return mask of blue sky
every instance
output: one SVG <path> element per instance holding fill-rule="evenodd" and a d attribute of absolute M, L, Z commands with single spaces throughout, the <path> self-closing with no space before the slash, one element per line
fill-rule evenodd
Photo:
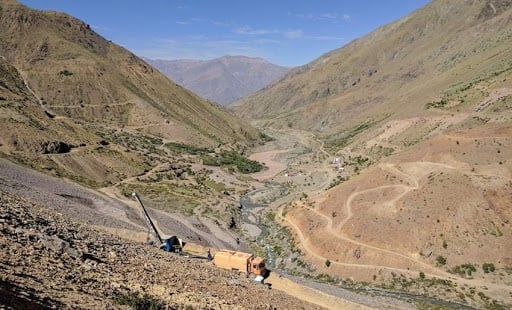
<path fill-rule="evenodd" d="M 86 22 L 99 34 L 130 50 L 137 55 L 155 59 L 210 59 L 227 55 L 241 55 L 264 58 L 273 63 L 286 66 L 294 66 L 306 64 L 326 53 L 370 32 L 380 26 L 400 18 L 430 2 L 429 0 L 263 0 L 256 1 L 236 0 L 154 0 L 148 1 L 116 0 L 20 0 L 20 2 L 32 8 L 65 12 Z"/>

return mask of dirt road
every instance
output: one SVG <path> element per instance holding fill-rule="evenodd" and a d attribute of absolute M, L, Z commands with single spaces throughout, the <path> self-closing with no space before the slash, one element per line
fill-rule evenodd
<path fill-rule="evenodd" d="M 374 309 L 374 308 L 336 297 L 336 296 L 325 293 L 320 290 L 299 284 L 287 278 L 272 273 L 266 281 L 266 283 L 270 283 L 273 289 L 285 292 L 288 294 L 298 298 L 318 305 L 327 309 Z"/>
<path fill-rule="evenodd" d="M 295 297 L 329 309 L 385 309 L 410 309 L 412 304 L 392 298 L 378 297 L 371 297 L 351 292 L 342 288 L 316 282 L 310 279 L 296 278 L 292 280 L 286 275 L 282 276 L 272 272 L 266 283 L 271 283 L 273 289 L 281 290 Z M 321 171 L 327 176 L 308 188 L 308 195 L 316 195 L 324 190 L 335 175 L 329 163 L 330 155 L 325 151 L 322 143 L 315 140 L 311 134 L 300 132 L 286 132 L 284 141 L 300 141 L 301 145 L 315 145 L 315 151 L 313 157 L 316 163 L 317 171 Z M 263 172 L 252 176 L 261 181 L 274 181 L 274 177 L 280 174 L 289 163 L 277 161 L 276 155 L 296 152 L 292 148 L 280 149 L 253 154 L 251 158 L 264 163 L 269 168 Z M 298 198 L 298 188 L 286 195 L 273 201 L 268 207 L 279 209 L 278 217 L 286 221 L 282 214 L 283 209 L 279 207 Z M 308 248 L 307 239 L 293 222 L 287 221 L 298 232 L 302 247 L 310 254 L 323 262 L 327 259 Z M 344 263 L 332 262 L 337 265 Z M 377 266 L 366 266 L 372 268 Z"/>
<path fill-rule="evenodd" d="M 12 163 L 4 159 L 0 159 L 0 188 L 10 193 L 18 195 L 38 204 L 57 211 L 79 221 L 138 242 L 145 242 L 148 236 L 148 230 L 139 206 L 136 202 L 120 196 L 113 192 L 102 193 L 89 189 L 67 180 L 55 178 L 44 174 Z M 233 237 L 227 238 L 215 230 L 215 225 L 206 220 L 202 221 L 196 217 L 189 217 L 178 214 L 171 214 L 147 207 L 150 215 L 158 225 L 160 232 L 164 235 L 178 235 L 186 240 L 204 244 L 205 242 L 221 248 L 231 245 L 224 240 L 236 239 Z"/>
<path fill-rule="evenodd" d="M 510 292 L 510 285 L 458 277 L 438 267 L 428 263 L 412 253 L 393 248 L 381 246 L 345 233 L 346 229 L 353 218 L 357 217 L 362 197 L 374 196 L 379 198 L 376 204 L 382 212 L 391 212 L 398 209 L 403 198 L 420 188 L 420 184 L 429 174 L 452 170 L 462 170 L 469 175 L 473 174 L 467 166 L 455 161 L 440 162 L 423 160 L 397 163 L 391 162 L 382 162 L 377 167 L 385 174 L 398 179 L 401 183 L 377 184 L 354 189 L 343 197 L 339 205 L 343 210 L 343 217 L 337 217 L 335 225 L 332 214 L 332 209 L 323 210 L 319 207 L 326 198 L 325 191 L 329 183 L 325 181 L 336 176 L 330 163 L 331 156 L 323 149 L 323 145 L 310 135 L 297 132 L 293 135 L 287 132 L 290 135 L 280 149 L 276 151 L 266 150 L 253 156 L 261 161 L 275 161 L 278 153 L 283 160 L 281 167 L 287 165 L 293 170 L 302 172 L 300 178 L 306 179 L 314 185 L 308 186 L 295 182 L 295 179 L 279 174 L 279 169 L 274 170 L 270 167 L 280 167 L 276 164 L 269 165 L 269 170 L 265 172 L 268 177 L 267 181 L 287 183 L 290 189 L 289 194 L 270 203 L 270 208 L 276 211 L 277 218 L 295 234 L 296 240 L 308 261 L 321 266 L 327 261 L 333 266 L 341 266 L 353 271 L 359 270 L 364 274 L 377 273 L 384 270 L 390 273 L 407 275 L 414 279 L 420 270 L 429 278 L 449 280 L 457 286 L 482 287 L 495 291 Z M 382 263 L 350 261 L 339 261 L 317 246 L 318 238 L 311 238 L 313 233 L 308 227 L 322 227 L 319 233 L 329 235 L 322 239 L 335 244 L 347 243 L 362 249 L 381 259 Z M 292 202 L 298 203 L 302 218 L 294 218 L 292 212 L 283 213 L 285 207 Z M 294 289 L 283 284 L 283 288 L 299 298 L 307 298 L 317 304 L 322 305 L 304 292 Z M 310 146 L 309 154 L 291 149 L 288 141 L 295 141 L 297 149 L 304 145 Z M 311 226 L 305 226 L 304 221 L 309 218 L 313 220 Z M 314 178 L 313 172 L 317 175 L 324 174 L 327 178 Z M 305 194 L 309 197 L 305 200 L 299 199 Z M 386 260 L 393 263 L 393 265 L 386 264 Z M 385 302 L 376 307 L 384 307 Z M 368 303 L 362 302 L 366 305 L 373 306 Z"/>

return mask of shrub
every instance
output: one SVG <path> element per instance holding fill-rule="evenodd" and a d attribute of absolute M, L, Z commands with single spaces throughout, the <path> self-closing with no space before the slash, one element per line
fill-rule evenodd
<path fill-rule="evenodd" d="M 323 274 L 318 274 L 318 275 L 314 277 L 314 279 L 320 282 L 327 283 L 331 283 L 331 284 L 339 282 L 339 281 L 337 278 L 327 274 L 325 274 L 321 273 Z"/>
<path fill-rule="evenodd" d="M 251 160 L 239 154 L 235 151 L 223 151 L 219 154 L 216 154 L 216 156 L 206 155 L 202 156 L 203 163 L 204 165 L 215 166 L 236 167 L 238 171 L 245 174 L 258 172 L 263 169 L 263 165 L 257 161 Z"/>
<path fill-rule="evenodd" d="M 275 138 L 271 137 L 272 136 L 267 135 L 264 133 L 260 132 L 260 134 L 259 135 L 262 140 L 266 142 L 275 141 Z"/>
<path fill-rule="evenodd" d="M 472 273 L 477 271 L 475 266 L 473 264 L 467 263 L 468 264 L 464 264 L 456 266 L 450 269 L 449 272 L 453 273 L 458 274 L 461 276 L 466 276 L 464 275 L 470 276 L 473 274 Z"/>
<path fill-rule="evenodd" d="M 484 263 L 482 266 L 482 268 L 484 272 L 484 273 L 488 273 L 493 272 L 495 271 L 495 267 L 493 263 Z"/>
<path fill-rule="evenodd" d="M 330 260 L 327 259 L 325 262 L 325 265 L 328 267 L 330 267 L 331 263 Z"/>
<path fill-rule="evenodd" d="M 446 263 L 446 258 L 442 257 L 444 256 L 439 255 L 438 257 L 437 255 L 436 261 L 441 265 L 445 265 Z"/>
<path fill-rule="evenodd" d="M 446 98 L 442 98 L 441 100 L 428 103 L 425 105 L 426 109 L 437 108 L 441 108 L 448 104 L 448 100 Z"/>
<path fill-rule="evenodd" d="M 336 178 L 332 180 L 328 187 L 328 189 L 332 188 L 338 185 L 347 180 L 349 179 L 341 176 L 337 176 Z"/>
<path fill-rule="evenodd" d="M 59 73 L 59 75 L 70 76 L 74 74 L 70 71 L 66 69 L 67 70 L 61 70 Z"/>
<path fill-rule="evenodd" d="M 190 154 L 194 155 L 210 153 L 212 151 L 206 148 L 198 147 L 191 145 L 184 144 L 176 142 L 170 142 L 165 144 L 165 148 L 166 147 L 171 151 L 178 154 Z"/>
<path fill-rule="evenodd" d="M 129 292 L 125 294 L 119 294 L 115 299 L 115 303 L 128 306 L 136 310 L 147 310 L 145 309 L 155 310 L 166 309 L 165 305 L 159 300 L 147 294 L 141 295 L 137 292 Z"/>

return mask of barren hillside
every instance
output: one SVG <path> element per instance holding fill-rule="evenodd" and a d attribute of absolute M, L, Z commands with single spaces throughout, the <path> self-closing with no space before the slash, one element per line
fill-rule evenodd
<path fill-rule="evenodd" d="M 3 91 L 14 92 L 18 99 L 38 103 L 47 116 L 57 123 L 65 119 L 100 127 L 135 127 L 142 132 L 153 134 L 165 139 L 204 145 L 216 145 L 220 143 L 245 144 L 251 140 L 257 139 L 257 133 L 218 106 L 205 101 L 176 85 L 139 58 L 122 48 L 97 35 L 88 25 L 72 17 L 61 13 L 32 10 L 13 1 L 2 1 L 0 16 L 0 54 L 8 69 L 17 80 L 17 90 L 3 87 Z"/>
<path fill-rule="evenodd" d="M 10 64 L 18 70 L 26 83 L 46 108 L 59 116 L 68 117 L 81 121 L 120 126 L 138 126 L 145 132 L 153 133 L 169 139 L 205 144 L 244 142 L 257 136 L 254 130 L 246 126 L 217 106 L 205 101 L 176 85 L 133 54 L 96 34 L 88 25 L 70 16 L 61 13 L 36 11 L 17 4 L 3 4 L 1 13 L 0 22 L 2 26 L 0 52 Z"/>
<path fill-rule="evenodd" d="M 281 258 L 277 260 L 281 267 L 296 272 L 310 272 L 334 282 L 365 281 L 372 286 L 437 297 L 479 307 L 506 307 L 512 304 L 512 251 L 509 245 L 512 235 L 510 206 L 512 201 L 512 65 L 511 61 L 512 5 L 511 1 L 444 1 L 438 0 L 405 17 L 291 72 L 283 80 L 269 88 L 234 104 L 233 109 L 259 126 L 285 139 L 274 150 L 285 169 L 271 179 L 286 185 L 295 195 L 272 203 L 272 216 L 290 232 L 306 260 Z M 270 239 L 281 252 L 287 243 L 279 243 L 277 234 Z M 298 251 L 290 248 L 292 255 Z"/>
<path fill-rule="evenodd" d="M 287 127 L 312 130 L 324 134 L 338 134 L 366 122 L 379 122 L 400 117 L 408 117 L 436 113 L 425 108 L 427 104 L 444 101 L 450 102 L 450 111 L 467 111 L 483 97 L 479 93 L 482 81 L 496 81 L 489 87 L 493 89 L 508 84 L 503 81 L 509 76 L 512 68 L 510 47 L 511 29 L 510 16 L 512 3 L 508 0 L 486 1 L 452 1 L 436 0 L 406 17 L 383 27 L 336 50 L 330 52 L 302 67 L 292 70 L 282 81 L 262 91 L 236 102 L 230 106 L 240 115 L 250 120 L 257 120 L 262 126 Z"/>
<path fill-rule="evenodd" d="M 44 305 L 58 307 L 78 302 L 77 307 L 121 307 L 118 302 L 148 300 L 178 308 L 311 308 L 306 304 L 256 286 L 249 281 L 198 262 L 165 255 L 126 240 L 143 241 L 148 234 L 130 196 L 135 190 L 150 207 L 160 229 L 206 246 L 236 248 L 266 256 L 269 268 L 300 277 L 330 292 L 340 286 L 372 296 L 354 305 L 274 277 L 276 287 L 323 307 L 388 308 L 468 307 L 504 309 L 512 306 L 512 212 L 512 107 L 511 0 L 435 1 L 401 20 L 381 28 L 288 74 L 282 81 L 232 106 L 267 134 L 261 134 L 228 113 L 177 86 L 130 53 L 96 35 L 87 25 L 62 13 L 33 11 L 10 0 L 0 0 L 0 156 L 46 174 L 11 169 L 3 160 L 0 179 L 2 206 L 1 224 L 3 256 L 0 289 L 13 299 L 14 307 Z M 393 302 L 376 303 L 377 297 L 395 296 Z M 260 299 L 249 301 L 246 293 L 253 288 Z M 89 188 L 71 186 L 66 182 L 77 182 Z M 95 225 L 101 233 L 82 224 Z"/>
<path fill-rule="evenodd" d="M 132 242 L 103 232 L 69 219 L 61 214 L 1 190 L 0 199 L 2 209 L 0 216 L 0 245 L 2 249 L 0 256 L 0 268 L 2 272 L 0 278 L 0 307 L 10 309 L 43 309 L 66 308 L 89 309 L 206 309 L 315 309 L 319 307 L 293 298 L 277 290 L 270 290 L 245 276 L 217 268 L 206 261 L 182 257 L 161 251 L 151 246 Z M 248 298 L 256 295 L 260 298 Z"/>
<path fill-rule="evenodd" d="M 50 174 L 68 178 L 93 187 L 109 186 L 144 173 L 159 165 L 173 161 L 179 176 L 185 179 L 190 173 L 182 175 L 182 165 L 177 163 L 183 156 L 170 153 L 165 144 L 170 143 L 207 148 L 213 152 L 220 149 L 241 152 L 262 140 L 258 132 L 217 105 L 208 102 L 178 86 L 133 54 L 98 35 L 85 23 L 63 13 L 33 10 L 13 1 L 0 1 L 0 130 L 0 151 L 2 156 Z"/>

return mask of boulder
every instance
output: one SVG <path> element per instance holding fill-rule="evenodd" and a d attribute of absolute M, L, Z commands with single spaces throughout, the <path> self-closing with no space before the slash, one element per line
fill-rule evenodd
<path fill-rule="evenodd" d="M 42 144 L 42 153 L 45 154 L 56 154 L 67 153 L 71 151 L 72 145 L 69 144 L 61 141 L 53 141 L 51 142 L 46 142 Z"/>

